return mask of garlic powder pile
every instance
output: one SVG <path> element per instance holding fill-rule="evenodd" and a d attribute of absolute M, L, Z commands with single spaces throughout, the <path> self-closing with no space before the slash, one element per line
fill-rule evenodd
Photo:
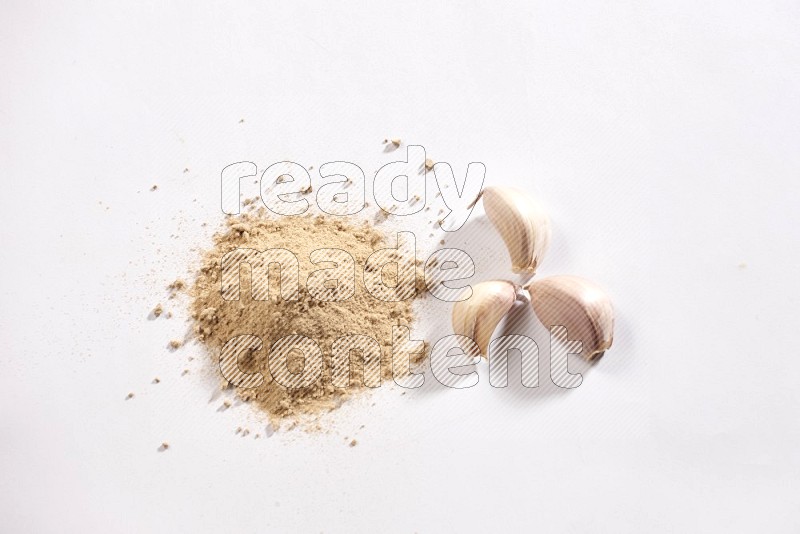
<path fill-rule="evenodd" d="M 366 260 L 373 251 L 390 247 L 388 237 L 368 222 L 353 222 L 344 217 L 312 216 L 278 217 L 261 208 L 227 219 L 223 230 L 214 236 L 213 247 L 204 254 L 200 271 L 190 291 L 193 332 L 206 348 L 219 374 L 220 349 L 233 337 L 245 334 L 257 335 L 263 342 L 262 350 L 241 353 L 238 365 L 243 373 L 262 373 L 265 382 L 257 388 L 236 388 L 238 397 L 265 411 L 273 422 L 318 414 L 337 408 L 348 396 L 366 389 L 363 383 L 363 361 L 360 356 L 351 358 L 352 376 L 348 387 L 334 387 L 331 382 L 331 346 L 336 339 L 351 334 L 367 334 L 381 345 L 381 373 L 384 386 L 392 380 L 392 325 L 411 326 L 413 321 L 412 298 L 397 302 L 382 301 L 369 294 L 364 286 L 363 271 Z M 299 260 L 299 300 L 283 300 L 280 295 L 280 278 L 278 269 L 269 270 L 269 300 L 252 299 L 250 270 L 246 265 L 241 268 L 239 300 L 224 300 L 221 291 L 221 258 L 236 247 L 259 250 L 281 248 L 292 252 Z M 269 349 L 276 340 L 292 334 L 306 335 L 320 345 L 325 364 L 321 377 L 309 387 L 288 389 L 275 382 L 269 373 Z M 322 268 L 310 261 L 311 251 L 331 247 L 346 251 L 355 259 L 355 288 L 353 297 L 340 301 L 319 301 L 310 296 L 305 286 L 309 273 Z M 381 277 L 390 286 L 396 273 L 388 264 Z M 289 370 L 303 369 L 303 357 L 288 360 Z M 422 294 L 424 283 L 416 277 L 416 297 Z M 412 355 L 411 366 L 418 364 L 424 358 L 423 354 Z M 223 377 L 223 388 L 229 385 Z"/>

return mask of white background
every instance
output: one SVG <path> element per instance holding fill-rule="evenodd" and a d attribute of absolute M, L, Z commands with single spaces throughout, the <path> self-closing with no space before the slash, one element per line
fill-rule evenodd
<path fill-rule="evenodd" d="M 0 241 L 4 247 L 0 291 L 0 522 L 3 532 L 289 532 L 450 532 L 479 531 L 574 532 L 797 532 L 800 527 L 800 368 L 797 352 L 800 200 L 800 4 L 789 2 L 526 2 L 464 6 L 432 2 L 312 3 L 77 3 L 3 2 L 0 35 Z M 166 341 L 185 335 L 185 300 L 167 300 L 166 284 L 189 273 L 220 220 L 219 173 L 226 164 L 250 159 L 260 168 L 287 158 L 310 166 L 341 159 L 358 163 L 369 176 L 398 154 L 382 152 L 386 136 L 424 146 L 435 161 L 447 161 L 461 177 L 472 160 L 486 164 L 487 183 L 522 186 L 543 199 L 554 221 L 554 244 L 540 274 L 574 273 L 594 280 L 610 291 L 618 313 L 614 346 L 574 390 L 564 392 L 545 382 L 538 390 L 490 388 L 484 363 L 479 384 L 471 390 L 386 388 L 344 406 L 324 421 L 328 432 L 279 431 L 267 438 L 266 424 L 245 405 L 222 411 L 213 368 L 196 344 L 170 353 Z M 494 242 L 496 254 L 475 253 L 488 266 L 508 261 Z M 176 315 L 151 321 L 147 315 L 159 301 Z M 234 434 L 239 425 L 252 431 L 246 438 Z"/>

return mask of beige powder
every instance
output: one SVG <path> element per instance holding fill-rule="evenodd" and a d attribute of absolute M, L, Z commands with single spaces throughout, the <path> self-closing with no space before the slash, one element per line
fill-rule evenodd
<path fill-rule="evenodd" d="M 393 325 L 411 326 L 413 321 L 412 298 L 398 302 L 386 302 L 375 298 L 365 290 L 363 275 L 365 261 L 372 251 L 390 246 L 386 236 L 369 222 L 351 222 L 343 217 L 318 216 L 280 217 L 250 208 L 250 212 L 227 219 L 224 229 L 214 237 L 214 247 L 205 253 L 200 271 L 190 291 L 194 334 L 208 349 L 218 374 L 220 348 L 236 335 L 252 334 L 262 338 L 262 350 L 242 354 L 239 359 L 239 368 L 246 373 L 261 372 L 265 383 L 256 389 L 236 388 L 238 396 L 265 411 L 273 422 L 326 412 L 339 406 L 348 396 L 367 390 L 363 385 L 363 361 L 360 356 L 351 358 L 353 373 L 349 388 L 335 388 L 330 381 L 331 346 L 338 337 L 353 334 L 366 334 L 377 340 L 381 346 L 381 372 L 384 386 L 392 380 L 391 354 Z M 223 300 L 221 293 L 221 257 L 237 247 L 263 250 L 281 248 L 294 252 L 299 261 L 300 298 L 296 301 L 285 301 L 280 298 L 278 272 L 269 270 L 270 299 L 261 301 L 252 299 L 249 267 L 242 267 L 240 300 Z M 321 378 L 309 387 L 300 389 L 285 389 L 271 378 L 268 363 L 269 349 L 274 341 L 291 334 L 308 336 L 319 344 L 326 364 Z M 323 248 L 334 248 L 346 251 L 355 259 L 355 292 L 353 297 L 345 301 L 322 302 L 311 297 L 305 287 L 308 274 L 330 264 L 312 264 L 309 258 L 310 252 Z M 397 272 L 388 265 L 382 275 L 387 286 L 396 283 Z M 289 360 L 289 370 L 299 372 L 302 368 L 302 357 Z M 417 296 L 424 294 L 424 284 L 421 275 L 416 275 Z M 412 366 L 421 363 L 425 352 L 410 357 Z"/>

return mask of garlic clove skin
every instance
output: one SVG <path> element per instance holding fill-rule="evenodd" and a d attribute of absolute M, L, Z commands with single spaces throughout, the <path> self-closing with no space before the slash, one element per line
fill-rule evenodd
<path fill-rule="evenodd" d="M 478 346 L 481 356 L 487 357 L 487 349 L 493 333 L 500 321 L 510 310 L 517 298 L 517 285 L 507 281 L 485 281 L 472 286 L 473 293 L 469 299 L 457 302 L 453 305 L 452 316 L 453 333 L 473 339 Z M 469 356 L 476 356 L 466 347 L 462 347 Z"/>
<path fill-rule="evenodd" d="M 494 186 L 483 189 L 478 198 L 482 197 L 485 213 L 506 244 L 512 263 L 512 272 L 524 274 L 534 274 L 549 246 L 551 235 L 551 228 L 549 218 L 543 209 L 535 199 L 526 193 L 516 188 Z"/>
<path fill-rule="evenodd" d="M 560 275 L 545 278 L 531 282 L 525 288 L 530 294 L 532 306 L 536 315 L 548 330 L 555 326 L 564 326 L 567 330 L 569 340 L 582 340 L 584 357 L 590 360 L 602 355 L 613 343 L 613 308 L 609 297 L 602 289 L 592 282 L 577 276 Z"/>

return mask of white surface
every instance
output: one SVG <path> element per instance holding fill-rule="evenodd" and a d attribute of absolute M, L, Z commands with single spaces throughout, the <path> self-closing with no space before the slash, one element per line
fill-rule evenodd
<path fill-rule="evenodd" d="M 800 150 L 800 8 L 796 2 L 528 3 L 475 7 L 409 2 L 341 6 L 288 2 L 233 7 L 174 2 L 169 6 L 19 2 L 3 2 L 0 40 L 0 153 L 3 263 L 0 287 L 0 510 L 4 532 L 264 532 L 472 531 L 603 532 L 796 532 L 800 527 L 800 369 L 796 349 Z M 540 272 L 582 274 L 609 289 L 618 311 L 615 346 L 574 391 L 492 389 L 482 367 L 480 384 L 471 390 L 380 391 L 335 413 L 330 434 L 277 433 L 268 438 L 243 405 L 219 412 L 221 398 L 209 402 L 213 372 L 195 345 L 170 353 L 165 344 L 185 331 L 181 319 L 149 321 L 146 314 L 159 301 L 181 315 L 181 305 L 166 300 L 165 285 L 186 271 L 219 219 L 219 172 L 228 163 L 248 159 L 263 167 L 287 158 L 309 165 L 340 159 L 357 162 L 368 174 L 392 159 L 380 142 L 393 135 L 420 145 L 462 175 L 471 160 L 487 164 L 487 183 L 524 185 L 540 195 L 554 218 L 554 248 Z M 247 439 L 233 434 L 238 425 L 252 429 Z M 345 436 L 358 438 L 358 447 L 346 447 Z"/>

